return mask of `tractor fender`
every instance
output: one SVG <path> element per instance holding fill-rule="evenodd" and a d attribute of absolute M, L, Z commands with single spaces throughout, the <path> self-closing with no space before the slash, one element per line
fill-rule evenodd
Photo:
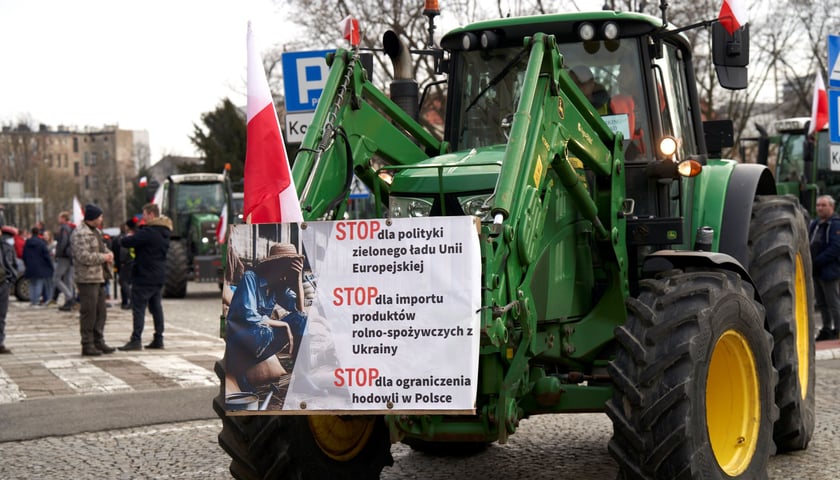
<path fill-rule="evenodd" d="M 766 166 L 757 164 L 737 164 L 733 170 L 726 188 L 725 201 L 723 208 L 720 231 L 719 252 L 730 255 L 745 269 L 749 268 L 749 255 L 748 242 L 750 223 L 755 195 L 776 195 L 775 182 L 771 173 Z"/>
<path fill-rule="evenodd" d="M 723 269 L 736 273 L 743 279 L 754 287 L 753 291 L 755 300 L 763 304 L 755 284 L 742 263 L 730 255 L 724 253 L 701 251 L 671 250 L 660 250 L 647 255 L 643 262 L 642 269 L 644 277 L 651 277 L 658 273 L 672 269 L 685 269 L 691 267 L 705 269 Z"/>

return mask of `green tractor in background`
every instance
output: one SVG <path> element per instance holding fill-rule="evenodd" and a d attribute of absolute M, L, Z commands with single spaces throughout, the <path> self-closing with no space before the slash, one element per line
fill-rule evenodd
<path fill-rule="evenodd" d="M 808 133 L 810 121 L 809 117 L 793 117 L 774 122 L 775 135 L 769 135 L 764 127 L 759 127 L 759 136 L 742 139 L 742 153 L 745 142 L 758 142 L 757 164 L 770 165 L 771 151 L 775 151 L 775 162 L 772 166 L 776 182 L 776 187 L 779 194 L 789 194 L 795 196 L 812 217 L 816 215 L 816 198 L 820 195 L 827 194 L 833 196 L 836 200 L 840 199 L 840 165 L 832 167 L 830 159 L 830 146 L 827 126 L 809 137 Z"/>
<path fill-rule="evenodd" d="M 418 85 L 398 76 L 388 97 L 371 83 L 356 52 L 340 49 L 328 58 L 330 74 L 292 169 L 306 221 L 344 219 L 353 174 L 374 194 L 376 209 L 371 218 L 472 215 L 480 222 L 482 308 L 477 400 L 474 415 L 437 414 L 229 416 L 225 412 L 224 361 L 216 363 L 222 387 L 213 404 L 223 423 L 218 442 L 233 459 L 229 470 L 237 478 L 376 478 L 391 461 L 390 443 L 400 441 L 422 450 L 439 446 L 448 451 L 506 441 L 530 415 L 602 411 L 613 421 L 614 432 L 608 446 L 623 479 L 763 479 L 770 454 L 806 448 L 814 431 L 815 381 L 811 264 L 805 220 L 795 197 L 778 195 L 772 173 L 764 166 L 718 158 L 728 136 L 719 125 L 703 130 L 690 43 L 664 20 L 642 14 L 602 11 L 499 19 L 472 24 L 447 33 L 432 54 L 448 80 L 444 136 L 441 141 L 417 122 Z M 745 88 L 749 43 L 746 28 L 731 35 L 713 20 L 693 26 L 711 25 L 717 75 L 724 88 Z M 636 106 L 627 110 L 628 99 L 595 106 L 569 73 L 587 66 L 593 81 L 615 98 L 632 93 Z M 383 41 L 397 72 L 411 71 L 413 54 L 389 31 Z M 438 12 L 426 10 L 431 23 Z"/>
<path fill-rule="evenodd" d="M 230 213 L 231 191 L 227 168 L 224 173 L 193 173 L 169 175 L 163 183 L 154 197 L 161 207 L 161 213 L 170 217 L 173 223 L 173 230 L 167 255 L 167 272 L 162 295 L 171 298 L 183 298 L 186 294 L 188 281 L 209 282 L 217 282 L 221 286 L 223 270 L 222 255 L 223 247 L 219 244 L 216 234 L 224 206 Z"/>

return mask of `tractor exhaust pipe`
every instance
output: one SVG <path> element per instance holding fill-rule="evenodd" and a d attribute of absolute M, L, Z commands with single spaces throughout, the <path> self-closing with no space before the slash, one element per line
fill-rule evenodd
<path fill-rule="evenodd" d="M 419 88 L 417 83 L 413 78 L 413 67 L 408 47 L 401 41 L 396 33 L 390 30 L 383 35 L 383 46 L 386 54 L 391 58 L 394 69 L 394 80 L 390 86 L 391 99 L 414 119 L 418 120 L 419 110 Z"/>

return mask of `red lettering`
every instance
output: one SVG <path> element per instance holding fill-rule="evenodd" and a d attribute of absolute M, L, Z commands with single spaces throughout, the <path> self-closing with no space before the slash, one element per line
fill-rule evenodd
<path fill-rule="evenodd" d="M 334 288 L 333 293 L 334 299 L 332 303 L 336 306 L 349 305 L 370 305 L 378 295 L 378 289 L 372 285 L 367 287 L 338 287 Z"/>
<path fill-rule="evenodd" d="M 357 386 L 363 387 L 364 386 L 373 385 L 376 379 L 380 376 L 377 368 L 340 368 L 334 370 L 334 376 L 337 380 L 333 382 L 336 387 L 350 386 L 348 387 Z"/>
<path fill-rule="evenodd" d="M 361 240 L 372 239 L 381 228 L 380 221 L 357 221 L 345 222 L 344 221 L 336 223 L 336 240 Z"/>

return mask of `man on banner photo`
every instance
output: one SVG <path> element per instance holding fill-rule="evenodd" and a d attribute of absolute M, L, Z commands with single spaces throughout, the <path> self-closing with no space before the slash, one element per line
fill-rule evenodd
<path fill-rule="evenodd" d="M 247 223 L 303 222 L 303 218 L 276 112 L 261 58 L 255 44 L 254 36 L 249 21 L 247 36 L 247 54 L 248 58 L 247 73 L 247 132 L 246 155 L 244 170 L 244 217 Z"/>
<path fill-rule="evenodd" d="M 226 319 L 226 394 L 235 393 L 227 390 L 254 391 L 254 386 L 273 381 L 286 373 L 276 354 L 286 350 L 293 362 L 296 358 L 307 321 L 303 303 L 302 275 L 304 256 L 297 253 L 295 246 L 289 243 L 281 242 L 271 246 L 268 256 L 257 261 L 253 269 L 246 271 L 236 287 Z"/>

